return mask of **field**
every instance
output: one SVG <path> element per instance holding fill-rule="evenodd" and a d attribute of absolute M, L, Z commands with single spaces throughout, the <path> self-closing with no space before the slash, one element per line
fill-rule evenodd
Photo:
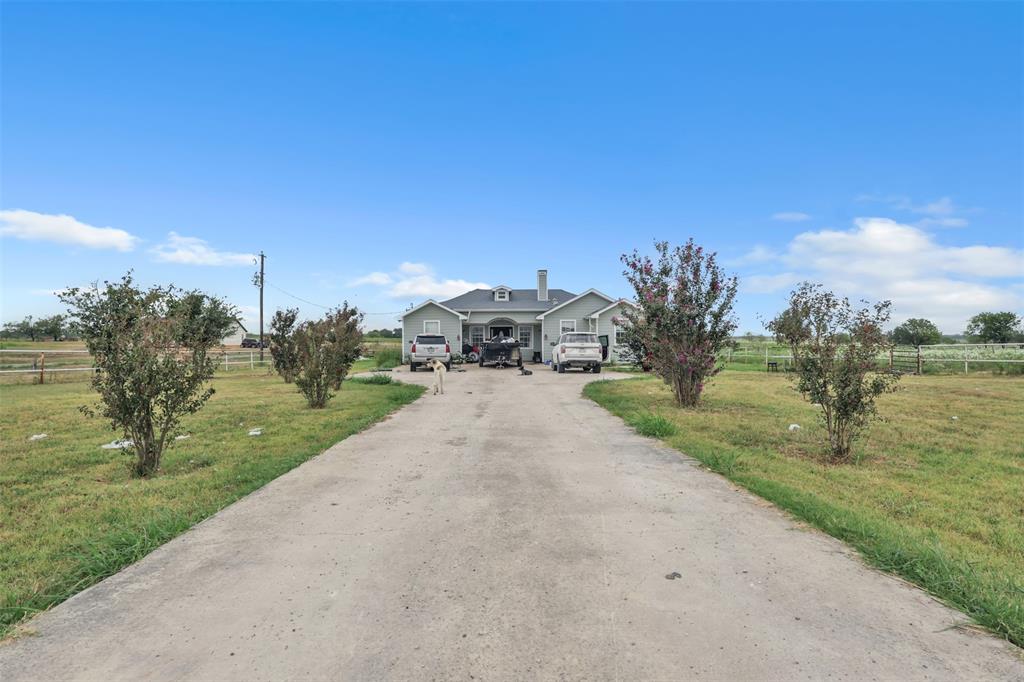
<path fill-rule="evenodd" d="M 272 376 L 237 372 L 218 376 L 213 384 L 217 392 L 201 412 L 186 419 L 184 427 L 190 438 L 176 442 L 165 455 L 161 475 L 149 481 L 130 478 L 125 464 L 129 455 L 99 447 L 117 437 L 103 420 L 85 418 L 77 408 L 94 400 L 87 382 L 0 386 L 0 618 L 0 636 L 23 617 L 53 605 L 135 561 L 184 530 L 348 436 L 377 421 L 421 395 L 421 387 L 400 384 L 376 385 L 347 382 L 325 410 L 309 410 L 295 388 Z M 259 438 L 246 435 L 254 426 L 264 429 Z M 48 433 L 47 439 L 29 442 L 30 435 Z"/>
<path fill-rule="evenodd" d="M 717 377 L 706 393 L 704 406 L 689 412 L 674 407 L 670 393 L 657 378 L 596 382 L 585 388 L 585 394 L 644 433 L 658 437 L 717 472 L 815 526 L 853 545 L 874 565 L 909 579 L 1018 645 L 1024 647 L 1024 440 L 1024 379 L 977 376 L 941 377 L 904 377 L 899 393 L 883 396 L 878 407 L 885 421 L 875 424 L 858 445 L 859 464 L 829 467 L 819 463 L 825 437 L 814 407 L 803 401 L 783 374 L 727 371 Z M 803 428 L 793 433 L 786 428 L 795 422 Z"/>
<path fill-rule="evenodd" d="M 81 342 L 33 342 L 25 340 L 0 340 L 0 383 L 13 384 L 31 384 L 40 382 L 40 355 L 45 353 L 44 383 L 87 382 L 91 375 L 92 361 Z M 255 371 L 271 371 L 272 362 L 269 350 L 264 350 L 264 360 L 259 360 L 259 349 L 245 349 L 234 346 L 227 346 L 215 352 L 218 374 L 251 373 Z M 400 351 L 400 339 L 367 338 L 363 345 L 367 358 L 356 362 L 351 372 L 364 371 L 377 366 L 389 367 L 398 363 L 386 361 L 382 362 L 374 360 L 383 354 L 384 358 L 395 357 Z"/>
<path fill-rule="evenodd" d="M 1024 374 L 1024 344 L 1010 343 L 1006 344 L 944 344 L 921 347 L 922 374 L 971 374 L 976 373 L 999 374 Z M 791 366 L 791 351 L 787 346 L 767 341 L 752 341 L 741 338 L 734 347 L 723 351 L 721 359 L 730 368 L 754 367 L 764 369 L 768 362 L 776 362 L 781 371 Z M 878 357 L 879 366 L 888 366 L 890 357 L 887 352 Z M 900 347 L 912 355 L 913 347 Z"/>

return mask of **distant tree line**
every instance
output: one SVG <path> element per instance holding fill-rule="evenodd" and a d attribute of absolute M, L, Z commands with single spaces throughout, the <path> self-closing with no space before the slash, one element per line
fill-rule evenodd
<path fill-rule="evenodd" d="M 943 335 L 932 321 L 922 318 L 911 318 L 889 331 L 889 338 L 895 345 L 910 345 L 915 346 L 941 344 L 968 343 L 1024 343 L 1024 318 L 1012 312 L 982 312 L 971 318 L 965 331 L 957 335 Z M 775 326 L 781 331 L 773 336 L 755 335 L 749 331 L 736 339 L 752 343 L 769 341 L 773 338 L 789 339 L 785 343 L 791 346 L 800 340 L 791 332 L 800 330 L 799 319 L 786 317 L 795 315 L 794 310 L 784 311 L 782 319 L 775 320 Z M 839 333 L 839 341 L 849 341 L 849 336 Z"/>
<path fill-rule="evenodd" d="M 1024 342 L 1024 320 L 1013 312 L 984 312 L 971 317 L 963 336 L 969 343 L 1007 343 Z M 958 342 L 957 338 L 942 335 L 934 323 L 924 318 L 911 318 L 892 330 L 891 335 L 892 342 L 899 345 L 911 345 L 916 346 Z"/>
<path fill-rule="evenodd" d="M 77 336 L 78 332 L 76 325 L 66 315 L 59 314 L 36 319 L 32 316 L 27 316 L 19 321 L 4 323 L 0 331 L 0 338 L 11 339 L 16 338 L 27 339 L 33 341 L 56 341 Z"/>
<path fill-rule="evenodd" d="M 364 332 L 364 337 L 369 338 L 401 338 L 402 332 L 401 328 L 396 328 L 392 329 L 377 329 Z"/>

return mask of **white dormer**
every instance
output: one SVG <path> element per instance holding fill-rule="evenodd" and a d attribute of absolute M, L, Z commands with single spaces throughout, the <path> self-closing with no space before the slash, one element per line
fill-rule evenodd
<path fill-rule="evenodd" d="M 508 302 L 510 299 L 511 288 L 504 285 L 499 285 L 492 290 L 495 302 Z"/>

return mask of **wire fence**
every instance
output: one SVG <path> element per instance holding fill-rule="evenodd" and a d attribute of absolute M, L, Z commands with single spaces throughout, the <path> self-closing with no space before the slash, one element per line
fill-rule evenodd
<path fill-rule="evenodd" d="M 1024 343 L 1009 343 L 975 344 L 962 343 L 913 346 L 897 346 L 877 357 L 879 364 L 905 373 L 924 374 L 969 374 L 973 372 L 984 372 L 998 374 L 1024 374 Z M 791 369 L 793 365 L 792 355 L 788 347 L 770 343 L 750 344 L 741 343 L 736 347 L 727 349 L 721 357 L 726 364 L 745 365 L 759 365 L 767 369 Z"/>
<path fill-rule="evenodd" d="M 998 374 L 1024 374 L 1024 343 L 999 344 L 944 344 L 896 347 L 878 357 L 879 367 L 888 367 L 905 373 L 918 374 L 967 374 L 979 372 Z M 88 351 L 79 349 L 24 348 L 20 349 L 0 349 L 0 383 L 42 383 L 86 380 L 96 371 Z M 766 370 L 792 370 L 793 362 L 789 347 L 768 343 L 741 343 L 724 351 L 721 358 L 728 366 L 762 367 Z M 238 372 L 268 372 L 272 365 L 269 350 L 260 360 L 260 350 L 226 350 L 216 356 L 218 374 Z M 371 357 L 381 350 L 397 346 L 392 342 L 367 343 L 366 356 Z"/>
<path fill-rule="evenodd" d="M 0 383 L 43 383 L 87 380 L 96 370 L 88 350 L 50 349 L 0 349 Z M 270 353 L 265 350 L 262 361 L 258 350 L 228 350 L 214 356 L 218 373 L 267 371 L 272 365 Z"/>

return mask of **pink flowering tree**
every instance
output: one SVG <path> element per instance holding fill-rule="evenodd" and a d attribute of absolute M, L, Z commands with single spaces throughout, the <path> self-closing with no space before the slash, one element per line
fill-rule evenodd
<path fill-rule="evenodd" d="M 714 253 L 706 251 L 691 239 L 683 246 L 672 247 L 666 242 L 655 242 L 658 257 L 656 261 L 635 251 L 621 257 L 626 267 L 624 275 L 635 290 L 637 309 L 624 311 L 627 322 L 623 327 L 625 342 L 635 360 L 657 374 L 672 388 L 678 405 L 685 407 L 696 406 L 707 383 L 721 368 L 718 360 L 721 350 L 727 346 L 737 325 L 732 313 L 737 287 L 736 277 L 727 277 L 718 264 Z"/>
<path fill-rule="evenodd" d="M 884 360 L 892 345 L 883 331 L 890 318 L 890 301 L 884 301 L 860 308 L 853 307 L 847 299 L 839 297 L 819 285 L 805 282 L 791 293 L 788 310 L 794 319 L 800 319 L 801 335 L 793 339 L 797 389 L 813 404 L 820 408 L 822 421 L 828 434 L 828 460 L 833 463 L 846 463 L 853 460 L 852 443 L 876 415 L 875 399 L 881 395 L 895 390 L 899 375 L 886 368 Z"/>

